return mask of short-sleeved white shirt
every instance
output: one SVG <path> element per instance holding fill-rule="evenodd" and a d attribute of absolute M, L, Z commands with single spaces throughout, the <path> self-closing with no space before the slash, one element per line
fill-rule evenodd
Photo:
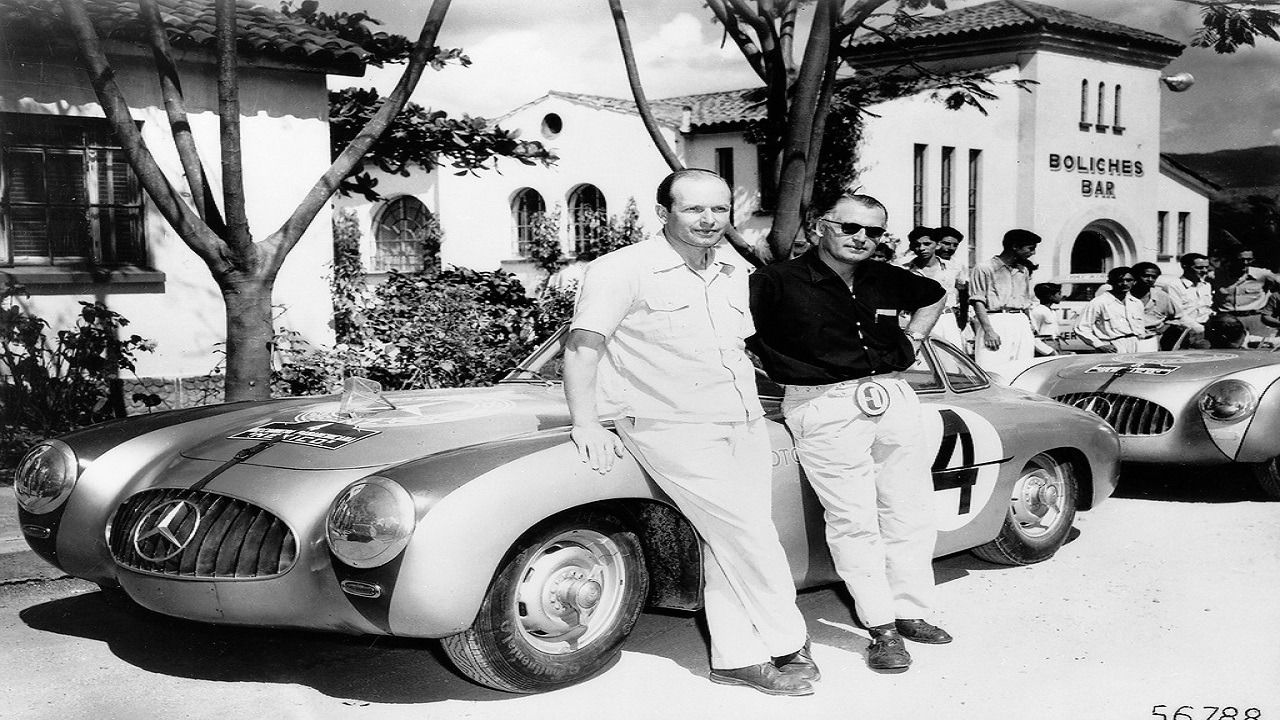
<path fill-rule="evenodd" d="M 588 267 L 580 289 L 571 329 L 592 331 L 607 338 L 597 376 L 598 406 L 602 419 L 625 416 L 675 421 L 726 422 L 751 420 L 763 415 L 756 388 L 754 369 L 745 351 L 745 339 L 755 332 L 750 312 L 747 264 L 725 243 L 717 247 L 707 270 L 700 273 L 689 267 L 661 233 L 596 259 Z"/>

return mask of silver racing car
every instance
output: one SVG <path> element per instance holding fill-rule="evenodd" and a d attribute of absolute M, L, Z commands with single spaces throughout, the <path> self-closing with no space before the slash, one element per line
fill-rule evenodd
<path fill-rule="evenodd" d="M 691 526 L 630 457 L 602 477 L 581 462 L 568 436 L 569 420 L 559 377 L 563 335 L 557 335 L 496 387 L 383 394 L 354 378 L 341 395 L 226 404 L 145 415 L 95 426 L 38 445 L 24 458 L 14 481 L 22 529 L 32 549 L 68 574 L 121 590 L 136 603 L 166 615 L 219 624 L 436 638 L 461 672 L 483 685 L 514 692 L 539 692 L 579 681 L 609 664 L 645 606 L 691 610 L 700 608 L 700 548 Z M 919 391 L 927 411 L 921 430 L 932 453 L 939 556 L 970 549 L 990 562 L 1031 564 L 1052 556 L 1068 537 L 1075 513 L 1101 503 L 1114 489 L 1119 446 L 1116 434 L 1098 415 L 1024 391 L 995 385 L 956 349 L 935 342 L 904 377 Z M 798 587 L 837 582 L 825 541 L 821 506 L 803 478 L 792 439 L 779 417 L 780 389 L 761 374 L 758 383 L 770 421 L 776 520 Z"/>

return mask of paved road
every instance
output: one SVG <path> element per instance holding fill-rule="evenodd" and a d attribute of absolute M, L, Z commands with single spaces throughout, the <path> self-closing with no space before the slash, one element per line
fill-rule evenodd
<path fill-rule="evenodd" d="M 707 682 L 704 632 L 690 616 L 645 613 L 616 666 L 578 687 L 539 696 L 512 696 L 477 687 L 450 671 L 431 642 L 210 627 L 156 616 L 83 582 L 70 579 L 0 584 L 1 717 L 30 719 L 111 718 L 496 718 L 521 720 L 754 718 L 1005 719 L 1151 720 L 1154 706 L 1193 706 L 1189 717 L 1208 720 L 1212 706 L 1234 706 L 1237 717 L 1280 718 L 1280 503 L 1261 501 L 1248 483 L 1226 473 L 1148 472 L 1122 484 L 1122 496 L 1078 517 L 1078 534 L 1052 561 L 1027 568 L 1001 568 L 962 554 L 936 562 L 943 624 L 958 637 L 954 645 L 912 648 L 917 662 L 908 673 L 882 676 L 865 668 L 866 635 L 852 626 L 842 592 L 831 588 L 800 596 L 824 675 L 818 694 L 808 698 L 775 698 Z M 1191 492 L 1208 482 L 1218 489 L 1205 495 Z"/>

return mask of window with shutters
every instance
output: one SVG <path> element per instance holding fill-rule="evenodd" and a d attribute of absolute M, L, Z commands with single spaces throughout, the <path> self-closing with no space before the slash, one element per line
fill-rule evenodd
<path fill-rule="evenodd" d="M 142 190 L 106 120 L 98 118 L 64 117 L 18 113 L 0 113 L 0 266 L 93 266 L 114 267 L 145 264 L 147 256 L 144 232 Z"/>

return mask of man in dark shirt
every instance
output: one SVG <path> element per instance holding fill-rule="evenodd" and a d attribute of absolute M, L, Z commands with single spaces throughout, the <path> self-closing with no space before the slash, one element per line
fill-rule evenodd
<path fill-rule="evenodd" d="M 826 508 L 827 539 L 838 571 L 854 598 L 857 615 L 873 637 L 866 662 L 874 669 L 905 669 L 911 661 L 901 638 L 930 643 L 950 642 L 949 634 L 925 621 L 934 585 L 931 561 L 936 538 L 929 457 L 921 442 L 922 413 L 913 389 L 893 373 L 910 367 L 945 304 L 945 290 L 934 280 L 870 259 L 888 218 L 883 204 L 868 195 L 846 195 L 821 215 L 815 230 L 814 247 L 800 257 L 763 268 L 750 276 L 751 304 L 758 333 L 747 341 L 772 378 L 786 387 L 783 411 L 805 473 Z M 900 329 L 898 318 L 902 310 L 914 313 L 905 331 Z"/>

